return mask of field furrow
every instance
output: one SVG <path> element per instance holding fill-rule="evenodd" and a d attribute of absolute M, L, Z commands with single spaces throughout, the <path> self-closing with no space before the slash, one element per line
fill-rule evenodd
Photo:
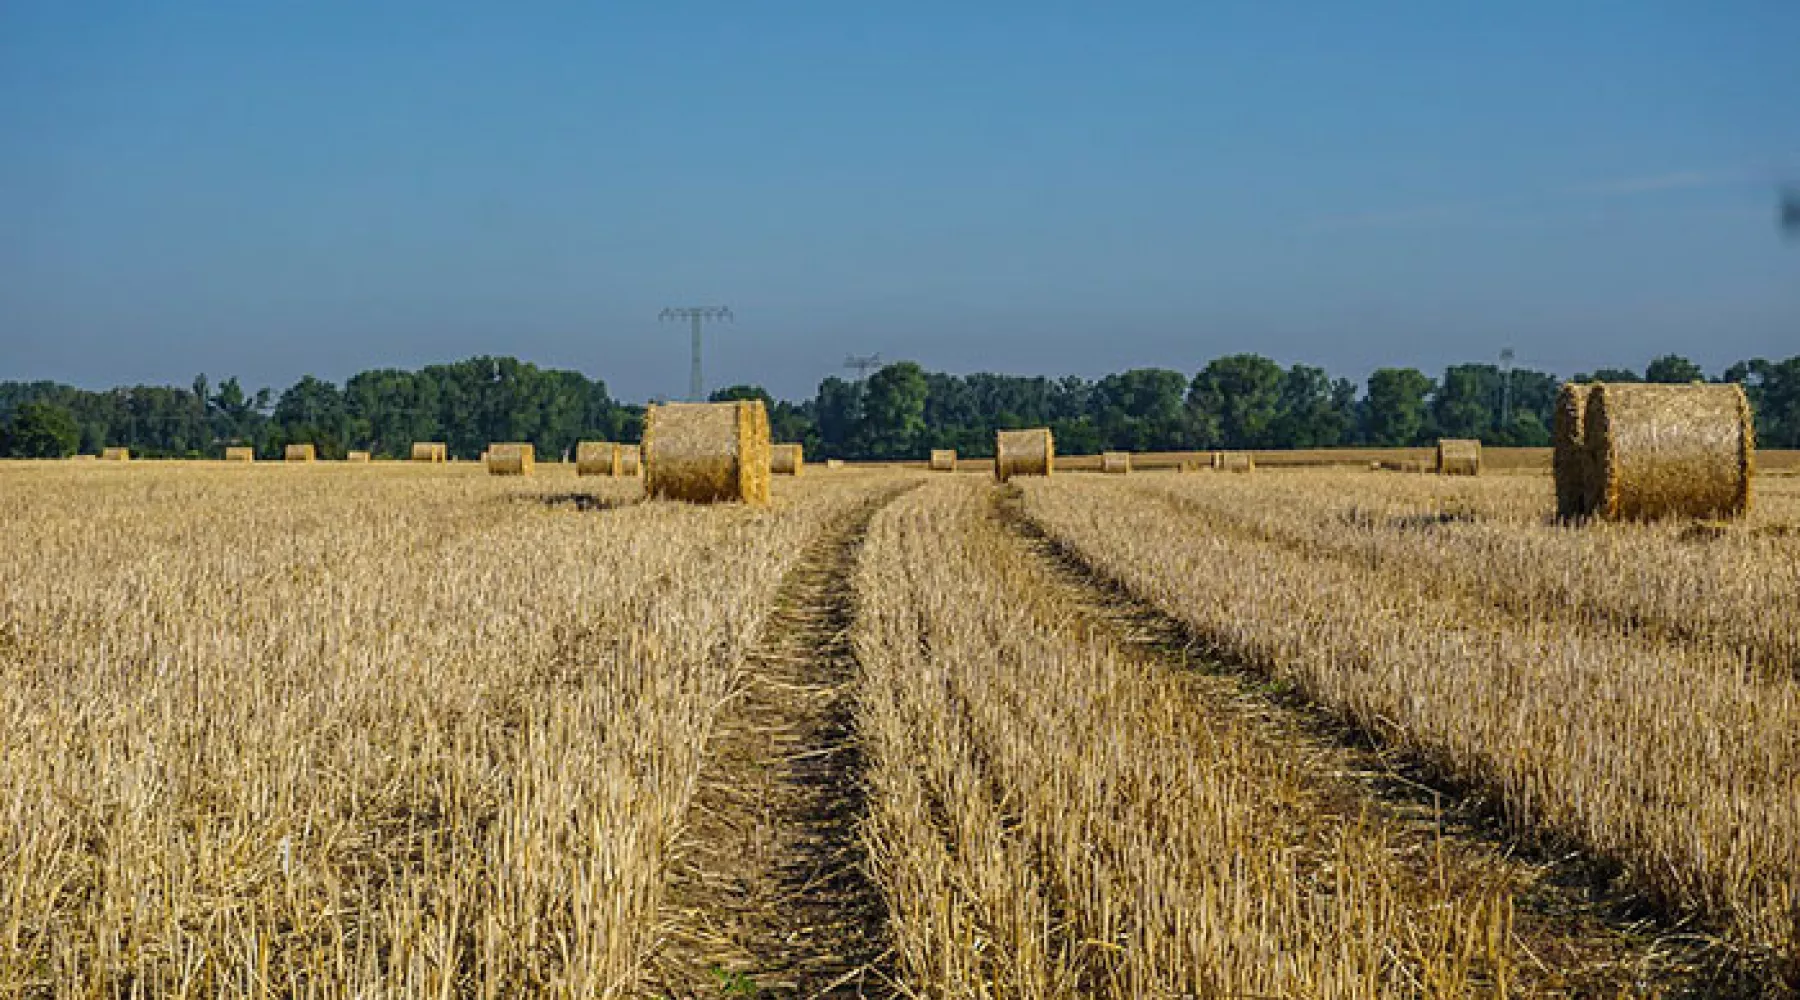
<path fill-rule="evenodd" d="M 29 531 L 7 531 L 5 544 L 44 559 L 29 573 L 7 552 L 0 614 L 0 926 L 0 993 L 182 996 L 623 995 L 635 992 L 656 932 L 668 847 L 686 814 L 707 728 L 774 602 L 771 589 L 821 529 L 868 494 L 863 484 L 807 491 L 769 511 L 628 503 L 637 487 L 603 486 L 588 510 L 543 485 L 383 470 L 353 482 L 271 469 L 267 475 L 184 471 L 164 504 L 137 477 L 83 478 L 44 487 L 68 506 L 88 506 L 101 533 L 59 532 L 60 552 Z"/>
<path fill-rule="evenodd" d="M 894 494 L 890 489 L 834 516 L 780 583 L 758 642 L 741 663 L 707 728 L 705 750 L 689 810 L 670 862 L 653 988 L 658 996 L 696 996 L 755 989 L 805 997 L 889 995 L 891 987 L 882 900 L 870 881 L 859 828 L 865 811 L 861 748 L 852 717 L 858 670 L 849 646 L 851 576 L 868 522 Z"/>
<path fill-rule="evenodd" d="M 1471 614 L 1457 595 L 1441 596 L 1429 581 L 1379 573 L 1335 558 L 1311 558 L 1290 546 L 1214 530 L 1204 519 L 1143 502 L 1124 484 L 1068 478 L 1024 484 L 1025 510 L 1053 539 L 1136 596 L 1182 622 L 1200 640 L 1348 718 L 1381 741 L 1417 759 L 1437 778 L 1487 796 L 1515 831 L 1548 843 L 1565 838 L 1612 865 L 1667 914 L 1697 917 L 1729 939 L 1741 965 L 1791 969 L 1800 947 L 1792 909 L 1800 856 L 1800 709 L 1795 684 L 1771 680 L 1721 651 L 1648 646 L 1624 635 L 1584 634 L 1559 618 Z M 1234 486 L 1246 508 L 1262 505 L 1261 483 L 1239 479 Z"/>

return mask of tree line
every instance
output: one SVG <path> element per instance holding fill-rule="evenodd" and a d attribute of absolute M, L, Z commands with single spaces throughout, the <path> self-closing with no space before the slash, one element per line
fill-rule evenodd
<path fill-rule="evenodd" d="M 1253 353 L 1216 358 L 1192 375 L 1168 369 L 1136 369 L 1095 379 L 929 372 L 914 362 L 893 363 L 861 380 L 826 377 L 810 400 L 780 401 L 756 385 L 735 385 L 713 393 L 712 400 L 758 398 L 767 403 L 776 440 L 802 442 L 809 456 L 875 460 L 917 458 L 930 448 L 953 448 L 970 457 L 991 456 L 995 429 L 1049 426 L 1063 452 L 1414 446 L 1442 437 L 1476 438 L 1498 446 L 1546 446 L 1559 377 L 1549 373 L 1477 363 L 1451 365 L 1436 379 L 1415 368 L 1379 368 L 1361 385 L 1306 364 L 1284 367 Z M 325 459 L 362 449 L 383 457 L 406 457 L 413 441 L 444 441 L 456 458 L 473 459 L 492 441 L 531 441 L 544 457 L 566 455 L 582 439 L 637 441 L 645 408 L 612 399 L 603 381 L 506 357 L 483 357 L 418 369 L 378 369 L 353 375 L 342 387 L 309 375 L 279 394 L 201 375 L 186 387 L 141 385 L 94 392 L 52 382 L 0 382 L 0 456 L 55 457 L 120 445 L 147 457 L 219 457 L 226 446 L 249 445 L 263 457 L 278 457 L 287 443 L 313 443 Z M 1755 407 L 1759 442 L 1765 447 L 1800 448 L 1800 355 L 1782 361 L 1750 360 L 1730 365 L 1714 380 L 1742 383 Z M 1707 379 L 1699 365 L 1669 354 L 1638 370 L 1608 368 L 1574 375 L 1574 380 L 1684 382 Z"/>

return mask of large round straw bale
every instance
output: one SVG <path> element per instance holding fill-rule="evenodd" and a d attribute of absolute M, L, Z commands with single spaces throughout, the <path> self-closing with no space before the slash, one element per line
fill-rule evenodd
<path fill-rule="evenodd" d="M 1248 452 L 1219 452 L 1217 456 L 1217 468 L 1221 471 L 1236 473 L 1250 473 L 1255 471 L 1255 463 L 1252 454 Z"/>
<path fill-rule="evenodd" d="M 284 453 L 284 461 L 291 462 L 308 463 L 316 460 L 316 447 L 311 443 L 287 444 Z"/>
<path fill-rule="evenodd" d="M 1587 452 L 1585 433 L 1585 411 L 1591 386 L 1572 382 L 1563 384 L 1558 394 L 1553 415 L 1553 470 L 1556 492 L 1558 518 L 1566 520 L 1584 518 L 1592 514 L 1588 485 L 1592 457 Z"/>
<path fill-rule="evenodd" d="M 1101 472 L 1109 474 L 1126 474 L 1132 471 L 1131 453 L 1120 451 L 1108 451 L 1101 454 Z"/>
<path fill-rule="evenodd" d="M 582 441 L 577 444 L 576 455 L 577 476 L 619 476 L 621 472 L 621 446 L 614 442 L 594 441 Z"/>
<path fill-rule="evenodd" d="M 371 459 L 371 454 L 367 451 L 350 451 L 346 453 L 345 461 L 351 463 L 368 463 Z"/>
<path fill-rule="evenodd" d="M 929 457 L 929 470 L 934 471 L 940 471 L 955 472 L 957 467 L 957 452 L 953 449 L 931 449 Z"/>
<path fill-rule="evenodd" d="M 624 476 L 635 477 L 640 475 L 642 471 L 642 450 L 639 444 L 620 444 L 619 448 L 620 470 L 619 475 Z"/>
<path fill-rule="evenodd" d="M 447 461 L 447 447 L 445 443 L 439 442 L 415 442 L 412 447 L 412 460 L 416 462 L 439 463 Z"/>
<path fill-rule="evenodd" d="M 255 461 L 254 448 L 247 446 L 230 446 L 224 450 L 224 460 L 228 462 L 236 462 L 251 463 Z"/>
<path fill-rule="evenodd" d="M 485 465 L 489 475 L 512 475 L 529 476 L 533 474 L 535 463 L 535 450 L 531 443 L 510 442 L 489 444 L 486 454 Z"/>
<path fill-rule="evenodd" d="M 100 456 L 101 460 L 110 461 L 130 461 L 131 457 L 129 448 L 123 447 L 108 447 L 103 449 Z"/>
<path fill-rule="evenodd" d="M 803 445 L 796 443 L 772 444 L 771 451 L 771 473 L 797 476 L 802 473 L 804 466 Z"/>
<path fill-rule="evenodd" d="M 1479 476 L 1481 471 L 1481 442 L 1477 439 L 1454 439 L 1442 438 L 1437 440 L 1436 457 L 1436 471 L 1443 475 Z"/>
<path fill-rule="evenodd" d="M 702 503 L 729 501 L 764 504 L 769 500 L 771 453 L 767 413 L 761 400 L 743 400 L 719 403 L 675 403 L 651 406 L 646 413 L 643 449 L 647 496 Z"/>
<path fill-rule="evenodd" d="M 1741 385 L 1694 383 L 1685 385 L 1637 384 L 1603 384 L 1594 386 L 1588 396 L 1583 428 L 1592 463 L 1589 491 L 1593 512 L 1606 519 L 1639 520 L 1670 516 L 1714 518 L 1739 516 L 1749 510 L 1755 446 L 1753 416 Z"/>
<path fill-rule="evenodd" d="M 1015 475 L 1052 475 L 1054 468 L 1054 445 L 1052 433 L 1047 427 L 1021 430 L 1001 430 L 996 433 L 995 471 L 997 480 L 1005 482 Z"/>

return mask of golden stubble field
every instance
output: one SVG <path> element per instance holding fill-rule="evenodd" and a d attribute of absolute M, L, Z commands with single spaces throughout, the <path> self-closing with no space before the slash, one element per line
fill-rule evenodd
<path fill-rule="evenodd" d="M 778 478 L 769 510 L 643 502 L 636 479 L 579 478 L 555 465 L 528 479 L 489 478 L 470 466 L 144 464 L 5 463 L 0 477 L 0 996 L 502 996 L 845 995 L 1006 997 L 1756 995 L 1794 988 L 1800 942 L 1800 479 L 1767 477 L 1746 524 L 1553 527 L 1547 476 L 1462 479 L 1339 471 L 1055 476 L 998 487 L 983 477 L 856 469 Z"/>

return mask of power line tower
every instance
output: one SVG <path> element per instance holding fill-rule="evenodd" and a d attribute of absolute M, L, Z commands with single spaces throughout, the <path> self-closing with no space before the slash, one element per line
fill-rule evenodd
<path fill-rule="evenodd" d="M 728 306 L 707 306 L 703 307 L 671 307 L 663 309 L 658 318 L 663 321 L 677 321 L 686 320 L 691 322 L 692 349 L 689 402 L 704 402 L 704 392 L 702 372 L 702 326 L 705 321 L 733 320 L 733 315 Z"/>
<path fill-rule="evenodd" d="M 869 370 L 880 368 L 882 364 L 881 355 L 877 353 L 865 356 L 848 355 L 844 363 L 844 368 L 857 371 L 859 380 L 865 380 Z"/>
<path fill-rule="evenodd" d="M 1512 374 L 1515 355 L 1512 348 L 1507 347 L 1502 349 L 1499 356 L 1502 381 L 1502 428 L 1510 426 L 1512 398 Z"/>

